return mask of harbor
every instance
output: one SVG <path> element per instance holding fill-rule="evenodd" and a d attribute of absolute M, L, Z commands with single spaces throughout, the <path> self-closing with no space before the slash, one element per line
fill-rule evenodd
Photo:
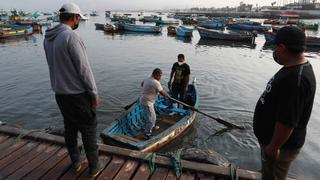
<path fill-rule="evenodd" d="M 252 16 L 238 12 L 232 17 L 205 11 L 194 10 L 186 11 L 114 11 L 107 9 L 101 11 L 86 11 L 87 19 L 82 19 L 76 31 L 83 39 L 97 84 L 101 103 L 97 111 L 100 156 L 103 160 L 104 170 L 96 179 L 176 179 L 170 159 L 163 154 L 184 149 L 199 149 L 217 152 L 238 168 L 237 173 L 240 179 L 260 179 L 260 153 L 259 144 L 253 133 L 252 120 L 255 105 L 267 82 L 280 67 L 272 58 L 274 48 L 272 41 L 278 29 L 292 24 L 305 30 L 307 47 L 305 57 L 312 65 L 317 78 L 320 72 L 320 34 L 318 28 L 320 18 L 306 19 L 303 15 L 293 18 L 286 12 L 267 16 Z M 54 99 L 54 94 L 51 90 L 48 69 L 43 48 L 45 30 L 57 24 L 54 13 L 40 13 L 40 19 L 16 20 L 9 25 L 10 12 L 6 11 L 8 18 L 0 26 L 2 32 L 0 42 L 0 79 L 1 109 L 0 118 L 1 124 L 9 124 L 0 126 L 0 151 L 4 152 L 0 159 L 0 179 L 84 179 L 88 172 L 87 163 L 78 174 L 72 173 L 70 167 L 71 163 L 67 156 L 62 137 L 46 133 L 32 132 L 38 130 L 43 131 L 49 127 L 63 128 L 62 117 Z M 141 134 L 139 104 L 135 104 L 129 109 L 123 109 L 141 95 L 140 82 L 151 73 L 154 68 L 159 67 L 163 72 L 161 83 L 166 91 L 172 65 L 180 53 L 184 54 L 191 69 L 191 78 L 196 80 L 196 101 L 190 104 L 203 114 L 190 109 L 186 112 L 182 108 L 170 109 L 168 102 L 157 101 L 158 124 L 160 129 L 155 132 L 155 140 L 145 141 Z M 320 110 L 319 82 L 317 88 L 313 110 L 308 128 L 306 143 L 298 159 L 294 162 L 289 174 L 292 179 L 315 179 L 320 176 L 316 167 L 320 164 L 318 150 L 320 145 L 317 139 Z M 228 179 L 231 175 L 232 168 L 186 160 L 182 160 L 182 172 L 181 179 Z M 148 158 L 153 152 L 157 153 L 155 163 L 158 168 L 151 171 Z M 118 122 L 119 126 L 125 122 L 131 122 L 130 127 L 119 134 L 120 130 L 112 131 Z M 109 145 L 111 139 L 125 146 Z M 25 28 L 20 35 L 19 28 Z M 165 139 L 161 144 L 159 138 Z M 235 129 L 231 124 L 240 127 Z M 221 122 L 230 122 L 227 125 Z"/>

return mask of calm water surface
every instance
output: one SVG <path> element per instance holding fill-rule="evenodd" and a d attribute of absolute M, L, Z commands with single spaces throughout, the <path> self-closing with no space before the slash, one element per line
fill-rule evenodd
<path fill-rule="evenodd" d="M 162 85 L 166 86 L 170 73 L 171 66 L 176 60 L 177 54 L 184 53 L 191 68 L 192 77 L 196 77 L 200 96 L 200 104 L 199 109 L 211 115 L 246 127 L 246 130 L 238 130 L 224 131 L 225 127 L 213 120 L 202 115 L 198 115 L 196 123 L 190 133 L 168 150 L 174 150 L 184 146 L 190 147 L 207 148 L 217 151 L 242 168 L 253 170 L 258 170 L 260 166 L 259 146 L 252 129 L 252 122 L 254 107 L 267 82 L 281 67 L 272 60 L 272 50 L 263 46 L 265 40 L 261 34 L 257 37 L 255 46 L 241 44 L 199 40 L 199 35 L 196 30 L 190 40 L 167 36 L 166 27 L 160 35 L 128 33 L 114 35 L 95 30 L 94 22 L 104 22 L 103 17 L 98 17 L 82 23 L 77 31 L 84 40 L 90 61 L 96 80 L 101 100 L 101 105 L 98 110 L 99 126 L 99 131 L 105 128 L 123 113 L 123 107 L 136 99 L 141 91 L 140 82 L 151 73 L 154 68 L 159 67 L 163 70 Z M 42 44 L 44 37 L 40 34 L 34 34 L 32 37 L 18 41 L 0 41 L 0 121 L 19 125 L 24 128 L 31 129 L 40 129 L 52 126 L 62 127 L 62 118 L 55 102 L 53 93 L 50 86 L 48 70 Z M 306 53 L 307 58 L 311 63 L 318 79 L 316 96 L 312 114 L 308 129 L 307 140 L 299 157 L 294 163 L 290 173 L 303 179 L 318 179 L 320 175 L 319 169 L 320 163 L 320 143 L 318 139 L 320 135 L 320 79 L 320 57 L 319 50 L 315 49 Z M 311 35 L 320 35 L 319 32 L 306 32 Z"/>

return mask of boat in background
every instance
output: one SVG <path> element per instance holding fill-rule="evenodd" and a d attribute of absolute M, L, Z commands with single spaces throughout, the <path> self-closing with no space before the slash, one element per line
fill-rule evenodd
<path fill-rule="evenodd" d="M 90 14 L 90 16 L 99 16 L 98 12 L 94 10 L 94 12 L 93 10 Z"/>
<path fill-rule="evenodd" d="M 194 28 L 183 26 L 179 26 L 176 31 L 176 35 L 182 37 L 191 37 L 192 35 L 192 31 L 193 33 Z"/>
<path fill-rule="evenodd" d="M 32 35 L 33 33 L 33 28 L 28 26 L 9 25 L 4 24 L 5 25 L 0 25 L 0 39 L 9 38 L 14 38 L 24 36 Z"/>
<path fill-rule="evenodd" d="M 119 22 L 119 27 L 120 25 L 122 29 L 128 31 L 138 32 L 151 33 L 160 33 L 162 31 L 162 27 L 161 26 L 151 25 L 141 25 L 135 24 L 123 23 Z"/>
<path fill-rule="evenodd" d="M 208 39 L 214 39 L 223 40 L 234 41 L 247 42 L 251 42 L 253 45 L 255 41 L 256 34 L 250 32 L 244 31 L 234 31 L 226 30 L 228 31 L 218 30 L 208 29 L 201 27 L 197 27 L 198 30 L 201 37 L 201 38 Z"/>
<path fill-rule="evenodd" d="M 119 30 L 119 26 L 115 24 L 107 23 L 104 25 L 104 31 L 107 32 L 112 32 L 110 33 L 114 32 L 117 32 Z"/>
<path fill-rule="evenodd" d="M 177 31 L 177 27 L 173 26 L 168 26 L 167 29 L 168 34 L 172 35 L 176 35 Z"/>
<path fill-rule="evenodd" d="M 95 23 L 95 29 L 98 30 L 104 30 L 104 28 L 105 24 L 99 23 Z"/>
<path fill-rule="evenodd" d="M 164 98 L 161 94 L 157 98 L 154 106 L 157 113 L 157 119 L 156 124 L 160 128 L 153 130 L 153 136 L 149 139 L 145 139 L 143 138 L 145 124 L 143 116 L 144 116 L 144 112 L 141 106 L 140 101 L 137 101 L 134 107 L 127 113 L 118 119 L 109 127 L 102 131 L 100 135 L 104 143 L 109 144 L 121 146 L 141 151 L 142 152 L 153 152 L 158 150 L 167 144 L 175 140 L 180 136 L 193 124 L 197 112 L 187 109 L 172 107 L 172 100 Z M 185 103 L 197 109 L 199 103 L 199 99 L 195 81 L 194 79 L 193 83 L 188 86 L 188 91 L 186 95 L 186 99 Z"/>
<path fill-rule="evenodd" d="M 224 20 L 218 19 L 210 19 L 212 20 L 207 20 L 198 22 L 198 26 L 203 27 L 207 29 L 223 29 L 225 28 L 225 24 Z"/>

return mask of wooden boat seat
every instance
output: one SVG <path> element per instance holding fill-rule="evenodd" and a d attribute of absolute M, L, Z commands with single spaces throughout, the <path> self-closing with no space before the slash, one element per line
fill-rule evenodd
<path fill-rule="evenodd" d="M 133 137 L 122 134 L 119 134 L 115 135 L 115 138 L 129 140 L 134 142 L 138 142 L 142 141 L 138 139 Z"/>

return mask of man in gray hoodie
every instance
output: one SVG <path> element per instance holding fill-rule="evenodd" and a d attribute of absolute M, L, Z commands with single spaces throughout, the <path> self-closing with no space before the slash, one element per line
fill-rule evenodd
<path fill-rule="evenodd" d="M 84 44 L 78 34 L 73 31 L 78 27 L 80 19 L 82 15 L 79 7 L 73 3 L 67 3 L 69 4 L 64 4 L 60 10 L 60 24 L 46 31 L 44 43 L 44 47 L 47 61 L 49 68 L 51 83 L 52 88 L 55 93 L 56 101 L 64 118 L 65 136 L 66 145 L 72 162 L 73 168 L 76 172 L 80 171 L 82 162 L 77 142 L 77 135 L 80 130 L 84 147 L 89 164 L 89 177 L 94 177 L 98 175 L 102 169 L 99 164 L 98 155 L 98 150 L 96 132 L 97 123 L 96 116 L 96 109 L 99 104 L 99 98 L 97 93 L 97 89 L 91 68 L 89 64 Z"/>

